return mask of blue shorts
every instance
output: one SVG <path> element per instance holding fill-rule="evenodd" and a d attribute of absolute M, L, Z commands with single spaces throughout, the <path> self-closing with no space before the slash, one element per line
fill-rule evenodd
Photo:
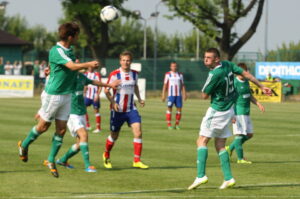
<path fill-rule="evenodd" d="M 100 101 L 95 102 L 93 99 L 86 98 L 84 99 L 85 105 L 86 107 L 87 105 L 87 107 L 93 104 L 94 109 L 99 109 L 100 107 Z"/>
<path fill-rule="evenodd" d="M 137 110 L 133 110 L 129 112 L 119 112 L 111 111 L 110 126 L 110 130 L 113 132 L 119 132 L 121 128 L 125 121 L 129 126 L 134 123 L 141 123 L 141 117 L 138 112 Z"/>
<path fill-rule="evenodd" d="M 168 97 L 167 106 L 170 107 L 171 107 L 175 104 L 176 107 L 178 108 L 182 108 L 182 96 L 170 96 Z"/>

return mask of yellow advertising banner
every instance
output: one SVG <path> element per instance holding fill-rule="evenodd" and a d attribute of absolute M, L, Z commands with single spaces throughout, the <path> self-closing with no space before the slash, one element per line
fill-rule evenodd
<path fill-rule="evenodd" d="M 33 76 L 20 76 L 14 75 L 0 75 L 0 98 L 5 97 L 33 97 L 34 85 L 34 81 Z"/>
<path fill-rule="evenodd" d="M 259 101 L 262 102 L 281 102 L 282 100 L 282 83 L 280 82 L 260 82 L 264 85 L 268 87 L 272 90 L 272 95 L 270 96 L 265 95 L 256 85 L 251 82 L 250 81 L 250 86 L 252 95 Z"/>

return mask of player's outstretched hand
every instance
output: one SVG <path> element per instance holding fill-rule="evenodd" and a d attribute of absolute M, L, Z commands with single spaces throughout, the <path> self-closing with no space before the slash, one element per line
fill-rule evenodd
<path fill-rule="evenodd" d="M 121 80 L 116 80 L 111 83 L 110 84 L 111 88 L 116 89 L 117 89 L 118 86 L 121 82 Z"/>
<path fill-rule="evenodd" d="M 235 124 L 236 122 L 236 117 L 232 117 L 232 124 Z"/>
<path fill-rule="evenodd" d="M 265 112 L 265 109 L 263 105 L 258 102 L 257 101 L 257 105 L 261 112 Z"/>
<path fill-rule="evenodd" d="M 270 88 L 266 87 L 262 87 L 261 89 L 263 92 L 265 94 L 269 96 L 273 95 L 272 94 L 272 90 Z"/>
<path fill-rule="evenodd" d="M 99 62 L 97 61 L 89 61 L 91 62 L 87 62 L 89 66 L 89 67 L 93 68 L 97 68 L 99 66 Z"/>
<path fill-rule="evenodd" d="M 143 107 L 145 106 L 145 101 L 143 100 L 139 100 L 140 106 Z"/>

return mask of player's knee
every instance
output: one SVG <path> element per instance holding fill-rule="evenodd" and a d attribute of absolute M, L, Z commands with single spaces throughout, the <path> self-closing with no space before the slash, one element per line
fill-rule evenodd
<path fill-rule="evenodd" d="M 66 128 L 59 128 L 61 129 L 57 129 L 56 132 L 56 133 L 60 135 L 64 135 L 66 132 Z"/>

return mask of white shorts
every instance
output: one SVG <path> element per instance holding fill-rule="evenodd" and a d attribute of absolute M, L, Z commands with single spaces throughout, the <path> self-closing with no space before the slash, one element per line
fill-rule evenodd
<path fill-rule="evenodd" d="M 55 119 L 65 121 L 67 121 L 69 117 L 71 105 L 71 94 L 61 95 L 52 95 L 48 94 L 44 91 L 41 96 L 42 105 L 38 112 L 41 118 L 46 121 L 49 122 L 53 121 Z"/>
<path fill-rule="evenodd" d="M 70 114 L 70 115 L 67 125 L 72 137 L 77 137 L 77 130 L 79 130 L 81 128 L 85 128 L 86 126 L 86 122 L 85 115 L 80 115 Z"/>
<path fill-rule="evenodd" d="M 219 111 L 212 109 L 214 108 L 209 107 L 207 111 L 205 116 L 203 117 L 201 125 L 199 134 L 202 136 L 208 137 L 210 138 L 214 137 L 221 138 L 226 138 L 232 136 L 229 126 L 234 115 L 234 112 L 233 107 L 226 111 Z"/>
<path fill-rule="evenodd" d="M 235 117 L 236 119 L 236 121 L 233 125 L 233 134 L 236 135 L 247 135 L 249 133 L 253 133 L 253 129 L 252 122 L 249 115 L 236 115 Z"/>

